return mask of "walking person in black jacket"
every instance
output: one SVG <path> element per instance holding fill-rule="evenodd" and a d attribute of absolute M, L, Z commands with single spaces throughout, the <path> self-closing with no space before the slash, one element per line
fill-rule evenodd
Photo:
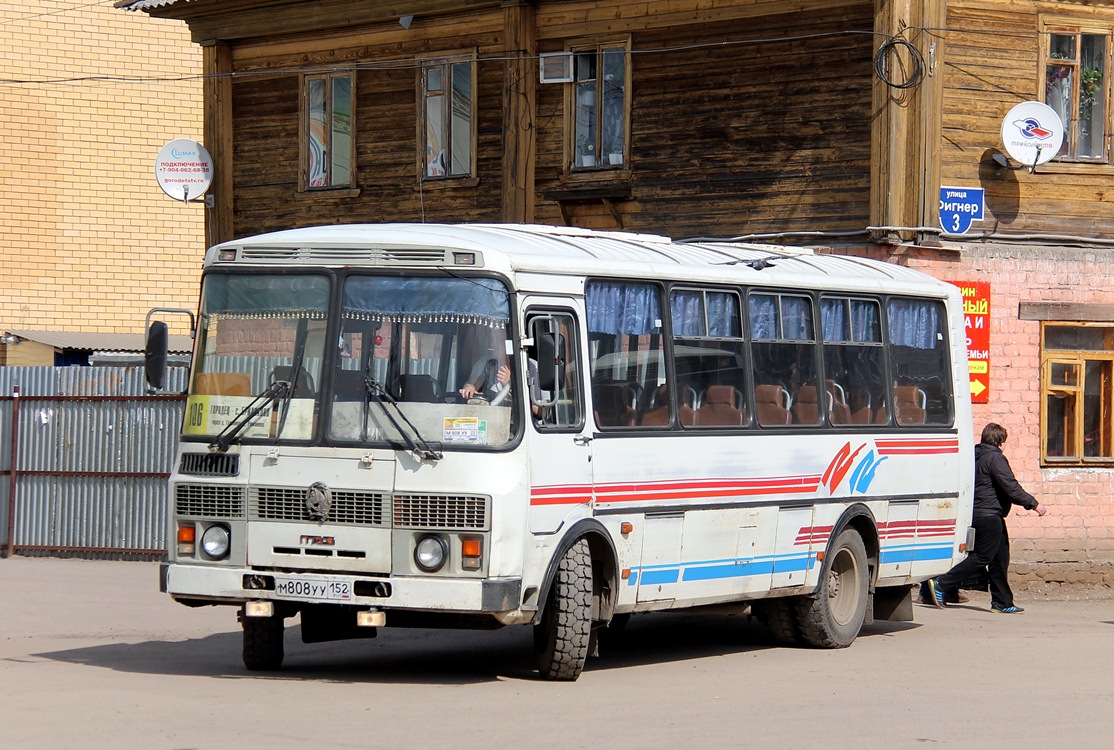
<path fill-rule="evenodd" d="M 974 503 L 972 525 L 975 530 L 974 549 L 968 556 L 943 575 L 928 582 L 932 603 L 943 608 L 948 597 L 957 591 L 959 585 L 983 567 L 988 569 L 992 611 L 1011 614 L 1025 611 L 1014 604 L 1013 595 L 1007 579 L 1010 553 L 1008 534 L 1005 519 L 1014 503 L 1043 517 L 1048 511 L 1047 506 L 1040 503 L 1020 485 L 1000 447 L 1007 438 L 1007 431 L 998 424 L 988 423 L 981 433 L 981 443 L 975 446 L 975 468 Z"/>

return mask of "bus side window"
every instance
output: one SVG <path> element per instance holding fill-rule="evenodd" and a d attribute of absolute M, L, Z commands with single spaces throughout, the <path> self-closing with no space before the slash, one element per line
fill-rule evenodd
<path fill-rule="evenodd" d="M 639 418 L 667 378 L 664 356 L 662 328 L 663 309 L 660 286 L 651 283 L 608 280 L 592 280 L 586 285 L 585 300 L 587 311 L 594 416 L 600 428 L 640 426 Z M 660 415 L 650 427 L 660 427 Z"/>
<path fill-rule="evenodd" d="M 578 429 L 583 422 L 583 390 L 581 386 L 577 328 L 573 315 L 563 312 L 550 312 L 532 317 L 527 323 L 527 328 L 536 340 L 545 335 L 552 346 L 535 346 L 529 350 L 527 368 L 529 383 L 528 403 L 535 426 L 544 430 L 565 430 Z M 543 368 L 546 380 L 553 378 L 553 390 L 542 390 L 540 381 Z M 552 352 L 552 362 L 539 361 L 538 356 L 541 351 Z"/>
<path fill-rule="evenodd" d="M 898 425 L 906 426 L 951 424 L 952 420 L 948 339 L 945 327 L 946 315 L 941 302 L 935 300 L 892 298 L 887 303 L 887 327 L 894 380 L 892 384 L 893 414 Z"/>
<path fill-rule="evenodd" d="M 824 296 L 820 301 L 823 360 L 829 403 L 829 423 L 840 426 L 864 426 L 888 423 L 888 412 L 885 399 L 885 350 L 882 339 L 880 309 L 877 300 Z"/>

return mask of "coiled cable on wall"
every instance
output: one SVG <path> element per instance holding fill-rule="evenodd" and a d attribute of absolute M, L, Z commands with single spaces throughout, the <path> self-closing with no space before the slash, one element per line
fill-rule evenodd
<path fill-rule="evenodd" d="M 912 88 L 919 84 L 924 79 L 925 67 L 923 55 L 914 44 L 903 38 L 894 36 L 882 43 L 874 59 L 874 70 L 879 79 L 891 87 L 902 90 Z M 901 74 L 903 79 L 899 80 L 892 76 L 888 62 L 891 58 L 896 62 L 893 73 Z M 904 50 L 908 55 L 901 55 L 898 50 Z"/>

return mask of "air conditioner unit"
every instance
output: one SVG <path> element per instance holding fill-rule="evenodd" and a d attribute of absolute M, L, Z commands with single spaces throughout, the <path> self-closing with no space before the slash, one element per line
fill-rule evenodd
<path fill-rule="evenodd" d="M 571 52 L 557 52 L 555 53 L 544 53 L 539 56 L 540 83 L 567 83 L 573 81 L 573 57 Z"/>

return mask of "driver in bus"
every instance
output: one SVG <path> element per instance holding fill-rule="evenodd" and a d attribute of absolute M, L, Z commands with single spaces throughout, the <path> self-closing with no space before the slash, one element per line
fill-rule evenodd
<path fill-rule="evenodd" d="M 459 392 L 464 399 L 469 401 L 480 398 L 492 405 L 509 405 L 511 371 L 507 361 L 500 363 L 493 350 L 489 350 L 487 356 L 481 359 L 475 364 L 469 377 Z M 531 411 L 535 418 L 541 419 L 546 411 L 533 402 L 549 398 L 549 394 L 541 391 L 537 386 L 537 364 L 535 360 L 527 359 L 528 376 L 532 398 Z"/>
<path fill-rule="evenodd" d="M 460 395 L 467 400 L 479 396 L 492 404 L 498 397 L 508 386 L 511 376 L 510 368 L 505 361 L 501 363 L 496 357 L 494 350 L 489 350 L 486 356 L 477 361 L 464 385 L 459 390 Z"/>

